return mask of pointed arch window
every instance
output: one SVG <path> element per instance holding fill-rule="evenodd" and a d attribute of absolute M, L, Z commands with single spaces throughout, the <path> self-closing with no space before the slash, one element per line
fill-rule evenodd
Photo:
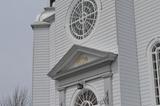
<path fill-rule="evenodd" d="M 154 89 L 155 93 L 156 105 L 160 105 L 160 42 L 155 44 L 152 46 L 152 62 L 153 68 L 152 66 L 153 70 L 154 82 L 154 87 L 155 91 Z"/>

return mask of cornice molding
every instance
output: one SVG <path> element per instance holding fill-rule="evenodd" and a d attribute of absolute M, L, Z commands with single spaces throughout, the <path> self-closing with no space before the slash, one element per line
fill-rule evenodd
<path fill-rule="evenodd" d="M 46 22 L 45 22 L 37 21 L 39 22 L 35 22 L 31 25 L 32 29 L 39 28 L 49 28 L 50 27 L 50 23 Z"/>
<path fill-rule="evenodd" d="M 52 69 L 48 74 L 48 76 L 55 80 L 60 80 L 67 77 L 68 76 L 70 76 L 76 73 L 80 73 L 84 71 L 81 70 L 86 70 L 87 73 L 89 70 L 94 69 L 99 67 L 108 66 L 106 65 L 111 66 L 112 62 L 116 60 L 117 54 L 113 54 L 115 53 L 101 51 L 90 48 L 85 47 L 77 45 L 73 45 L 72 47 L 62 58 Z M 99 57 L 95 60 L 79 66 L 77 67 L 69 68 L 68 66 L 70 65 L 67 63 L 72 63 L 72 59 L 73 61 L 77 56 L 78 54 L 79 56 L 79 53 L 85 54 L 86 53 L 90 55 L 96 56 Z"/>
<path fill-rule="evenodd" d="M 75 85 L 79 84 L 77 83 L 85 84 L 90 81 L 95 79 L 104 78 L 110 78 L 114 75 L 113 74 L 112 72 L 108 72 L 104 73 L 94 76 L 89 77 L 84 80 L 76 81 L 71 82 L 67 83 L 66 84 L 61 86 L 62 85 L 58 86 L 57 85 L 57 90 L 60 91 L 64 90 L 68 87 Z"/>

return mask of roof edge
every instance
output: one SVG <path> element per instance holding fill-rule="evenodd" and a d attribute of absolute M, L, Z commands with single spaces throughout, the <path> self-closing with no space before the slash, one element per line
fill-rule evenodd
<path fill-rule="evenodd" d="M 113 60 L 114 62 L 115 60 L 118 55 L 119 54 L 115 54 L 111 52 L 106 52 L 90 48 L 81 46 L 79 45 L 73 45 L 69 50 L 60 60 L 51 70 L 47 75 L 53 79 L 54 79 L 53 76 L 63 68 L 63 65 L 64 67 L 66 63 L 65 61 L 71 60 L 77 53 L 78 52 L 90 53 L 94 55 L 94 54 L 98 54 L 96 55 L 99 56 L 103 59 L 101 60 L 99 60 L 96 64 L 102 61 L 102 62 L 106 61 L 104 62 L 110 61 L 112 64 Z"/>

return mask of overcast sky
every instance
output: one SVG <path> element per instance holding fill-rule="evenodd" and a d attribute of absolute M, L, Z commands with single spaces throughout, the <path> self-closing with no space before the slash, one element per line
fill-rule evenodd
<path fill-rule="evenodd" d="M 35 19 L 38 14 L 42 11 L 43 11 L 43 7 L 47 6 L 47 4 L 48 0 L 1 0 L 0 3 L 0 96 L 3 95 L 7 95 L 13 91 L 16 86 L 25 87 L 29 89 L 31 92 L 32 70 L 32 38 L 33 38 L 32 34 L 32 30 L 30 26 L 30 25 Z"/>

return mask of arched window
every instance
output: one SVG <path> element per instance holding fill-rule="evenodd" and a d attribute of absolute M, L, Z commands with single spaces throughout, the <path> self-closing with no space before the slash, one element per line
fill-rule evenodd
<path fill-rule="evenodd" d="M 93 91 L 92 91 L 88 89 L 82 89 L 78 94 L 76 97 L 75 101 L 74 106 L 94 106 L 98 104 L 97 98 Z"/>
<path fill-rule="evenodd" d="M 156 105 L 160 105 L 160 42 L 156 43 L 152 46 L 151 52 L 152 54 L 152 62 L 153 68 L 152 66 L 153 70 L 154 82 L 155 96 L 156 101 Z"/>

